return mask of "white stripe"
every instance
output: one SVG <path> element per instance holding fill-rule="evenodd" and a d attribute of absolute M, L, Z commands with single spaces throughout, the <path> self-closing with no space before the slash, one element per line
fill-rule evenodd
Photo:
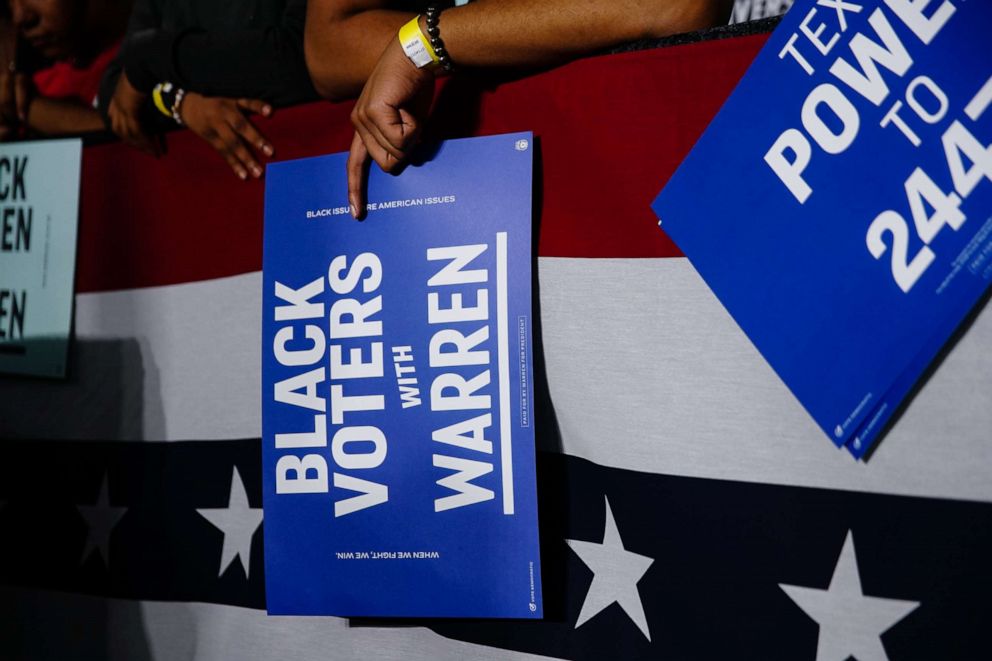
<path fill-rule="evenodd" d="M 0 598 L 7 621 L 22 624 L 18 628 L 22 650 L 53 659 L 99 658 L 111 661 L 129 661 L 136 659 L 199 661 L 268 661 L 279 659 L 334 661 L 360 659 L 402 661 L 421 659 L 461 661 L 465 659 L 498 660 L 547 658 L 449 639 L 421 627 L 375 627 L 353 626 L 346 619 L 330 617 L 270 617 L 262 610 L 202 603 L 136 601 L 0 587 Z M 68 622 L 85 623 L 85 626 L 66 626 Z"/>
<path fill-rule="evenodd" d="M 507 237 L 505 231 L 496 234 L 496 270 L 497 340 L 498 362 L 501 470 L 502 478 L 503 512 L 507 515 L 514 515 L 514 495 L 511 423 L 510 425 L 508 333 L 507 284 Z"/>
<path fill-rule="evenodd" d="M 148 440 L 226 439 L 260 437 L 261 273 L 253 273 L 234 277 L 180 285 L 76 296 L 75 328 L 76 342 L 70 347 L 69 376 L 67 382 L 33 381 L 0 379 L 0 437 Z"/>
<path fill-rule="evenodd" d="M 912 403 L 866 466 L 831 445 L 684 259 L 582 259 L 542 258 L 539 262 L 540 308 L 548 382 L 565 452 L 608 466 L 678 475 L 912 495 L 992 501 L 992 405 L 992 312 L 984 311 Z M 77 297 L 76 327 L 81 365 L 68 384 L 0 377 L 0 435 L 39 438 L 142 438 L 164 440 L 259 437 L 260 277 L 258 273 L 207 282 Z M 539 439 L 551 450 L 554 439 Z"/>
<path fill-rule="evenodd" d="M 835 448 L 782 383 L 685 259 L 623 260 L 542 259 L 540 266 L 541 313 L 547 375 L 565 452 L 602 464 L 642 471 L 700 477 L 912 495 L 992 500 L 992 405 L 992 313 L 986 310 L 940 367 L 866 465 L 854 462 L 845 450 Z"/>

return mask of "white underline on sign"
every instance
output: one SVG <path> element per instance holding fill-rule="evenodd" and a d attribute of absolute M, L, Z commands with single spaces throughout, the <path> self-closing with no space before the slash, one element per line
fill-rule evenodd
<path fill-rule="evenodd" d="M 496 236 L 496 286 L 499 399 L 501 471 L 502 479 L 503 511 L 508 515 L 514 514 L 513 463 L 512 458 L 512 438 L 509 393 L 508 322 L 507 287 L 507 232 L 499 232 Z"/>
<path fill-rule="evenodd" d="M 967 105 L 965 109 L 965 112 L 971 120 L 976 121 L 984 112 L 992 102 L 992 77 L 990 77 Z"/>

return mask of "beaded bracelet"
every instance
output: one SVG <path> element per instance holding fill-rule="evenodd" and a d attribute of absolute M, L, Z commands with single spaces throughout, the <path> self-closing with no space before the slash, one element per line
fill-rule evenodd
<path fill-rule="evenodd" d="M 425 16 L 428 38 L 440 65 L 447 72 L 451 72 L 454 67 L 453 63 L 445 47 L 440 35 L 439 20 L 442 9 L 432 5 L 425 11 Z"/>
<path fill-rule="evenodd" d="M 171 108 L 172 117 L 180 126 L 184 125 L 180 112 L 180 107 L 186 92 L 183 88 L 178 88 Z"/>
<path fill-rule="evenodd" d="M 166 117 L 171 118 L 179 125 L 184 125 L 179 112 L 179 108 L 185 94 L 185 90 L 177 87 L 169 82 L 164 82 L 156 85 L 152 92 L 153 103 L 156 109 Z"/>

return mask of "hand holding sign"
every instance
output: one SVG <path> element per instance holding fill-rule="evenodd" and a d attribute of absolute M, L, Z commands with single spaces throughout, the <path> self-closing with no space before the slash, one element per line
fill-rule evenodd
<path fill-rule="evenodd" d="M 403 164 L 416 144 L 430 109 L 434 88 L 434 74 L 426 68 L 419 69 L 411 63 L 397 40 L 393 39 L 382 55 L 367 82 L 351 114 L 351 120 L 356 130 L 347 163 L 349 205 L 354 219 L 363 218 L 365 213 L 368 162 L 370 157 L 386 172 L 394 172 Z"/>

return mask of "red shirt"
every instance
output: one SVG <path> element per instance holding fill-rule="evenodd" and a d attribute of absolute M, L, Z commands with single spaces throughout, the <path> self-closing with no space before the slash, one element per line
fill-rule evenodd
<path fill-rule="evenodd" d="M 35 73 L 33 77 L 34 84 L 40 96 L 64 100 L 77 100 L 88 106 L 95 106 L 101 79 L 106 68 L 116 55 L 120 47 L 119 41 L 95 57 L 86 67 L 78 68 L 67 61 L 57 62 L 52 66 Z"/>

